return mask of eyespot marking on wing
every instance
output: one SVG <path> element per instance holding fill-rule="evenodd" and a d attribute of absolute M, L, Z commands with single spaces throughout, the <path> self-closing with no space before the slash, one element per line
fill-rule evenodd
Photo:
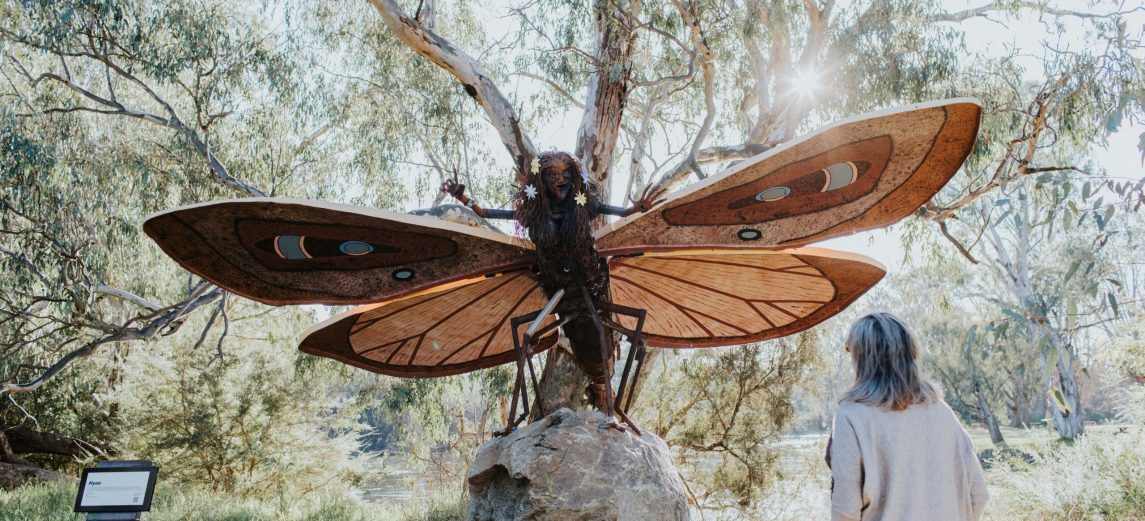
<path fill-rule="evenodd" d="M 854 162 L 846 162 L 833 164 L 822 170 L 826 177 L 826 183 L 822 191 L 826 192 L 845 187 L 855 182 L 859 174 L 859 169 Z"/>
<path fill-rule="evenodd" d="M 297 260 L 346 256 L 360 256 L 375 253 L 397 253 L 399 249 L 382 246 L 376 246 L 366 242 L 355 240 L 344 240 L 298 235 L 279 235 L 272 238 L 264 239 L 256 243 L 257 247 L 265 251 L 274 253 L 280 258 L 290 260 Z"/>
<path fill-rule="evenodd" d="M 339 245 L 339 250 L 344 254 L 353 256 L 364 255 L 374 252 L 374 247 L 368 243 L 362 242 L 363 241 L 349 240 L 351 241 L 346 241 Z"/>
<path fill-rule="evenodd" d="M 748 228 L 750 229 L 743 229 L 738 232 L 737 233 L 738 238 L 743 241 L 753 241 L 758 240 L 763 236 L 759 230 Z"/>
<path fill-rule="evenodd" d="M 403 281 L 407 281 L 413 279 L 415 274 L 413 270 L 408 268 L 403 268 L 396 270 L 392 273 L 392 277 L 396 280 Z"/>
<path fill-rule="evenodd" d="M 761 192 L 755 196 L 755 200 L 761 202 L 768 202 L 781 199 L 787 196 L 791 193 L 791 189 L 784 186 L 778 186 L 767 189 Z"/>
<path fill-rule="evenodd" d="M 312 258 L 306 251 L 303 245 L 304 237 L 293 235 L 285 235 L 281 236 L 277 236 L 272 240 L 265 240 L 258 243 L 259 247 L 265 250 L 270 249 L 267 245 L 269 242 L 273 247 L 273 251 L 282 258 L 287 259 L 301 259 Z"/>
<path fill-rule="evenodd" d="M 236 222 L 235 227 L 241 243 L 261 265 L 270 270 L 296 271 L 303 270 L 353 270 L 380 267 L 403 268 L 415 262 L 449 257 L 457 251 L 457 243 L 447 238 L 426 234 L 321 223 L 287 222 L 265 219 L 243 219 Z"/>
<path fill-rule="evenodd" d="M 776 167 L 752 181 L 725 189 L 700 200 L 665 209 L 661 214 L 668 224 L 677 226 L 748 225 L 821 211 L 861 198 L 875 189 L 889 161 L 892 149 L 890 136 L 882 135 L 838 146 L 811 157 Z"/>

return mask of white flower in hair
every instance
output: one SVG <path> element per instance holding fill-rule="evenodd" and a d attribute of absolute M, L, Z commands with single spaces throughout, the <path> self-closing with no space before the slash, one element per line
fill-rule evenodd
<path fill-rule="evenodd" d="M 531 184 L 524 186 L 523 191 L 528 199 L 532 199 L 536 197 L 537 193 L 537 189 Z"/>

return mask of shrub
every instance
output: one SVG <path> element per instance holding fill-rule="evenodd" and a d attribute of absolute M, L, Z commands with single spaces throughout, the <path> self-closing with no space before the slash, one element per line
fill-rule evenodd
<path fill-rule="evenodd" d="M 992 484 L 992 500 L 989 509 L 994 519 L 1063 520 L 1145 520 L 1145 422 L 1145 386 L 1137 386 L 1129 391 L 1121 416 L 1133 425 L 1112 434 L 1087 434 L 1073 444 L 1060 444 L 1043 454 L 1035 455 L 1032 464 L 1014 460 L 1001 462 L 990 476 Z"/>

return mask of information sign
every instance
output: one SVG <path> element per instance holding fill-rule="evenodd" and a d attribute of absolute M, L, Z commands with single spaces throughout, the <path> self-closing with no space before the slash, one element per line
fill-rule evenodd
<path fill-rule="evenodd" d="M 84 469 L 75 505 L 74 512 L 142 512 L 150 509 L 158 468 L 147 466 L 134 466 L 130 467 L 113 467 Z"/>

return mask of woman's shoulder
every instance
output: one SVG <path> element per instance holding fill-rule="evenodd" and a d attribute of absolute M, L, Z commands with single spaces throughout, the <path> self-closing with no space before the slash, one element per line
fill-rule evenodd
<path fill-rule="evenodd" d="M 838 404 L 835 414 L 837 418 L 859 419 L 881 414 L 883 411 L 880 407 L 873 405 L 859 402 L 849 401 L 843 401 Z"/>
<path fill-rule="evenodd" d="M 836 410 L 836 415 L 844 417 L 865 417 L 909 412 L 916 413 L 931 414 L 953 418 L 957 418 L 956 414 L 944 400 L 939 399 L 934 401 L 914 404 L 905 409 L 896 411 L 884 408 L 877 405 L 851 401 L 841 401 Z"/>

